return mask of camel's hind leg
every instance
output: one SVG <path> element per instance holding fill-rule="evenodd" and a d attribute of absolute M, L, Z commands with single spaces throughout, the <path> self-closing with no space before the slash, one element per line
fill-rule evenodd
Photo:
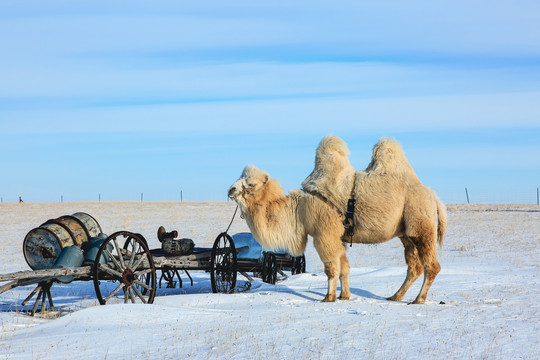
<path fill-rule="evenodd" d="M 426 299 L 428 291 L 441 268 L 437 258 L 436 247 L 436 234 L 432 236 L 427 236 L 410 239 L 415 243 L 419 258 L 424 268 L 424 281 L 420 291 L 416 299 L 411 304 L 423 304 Z"/>
<path fill-rule="evenodd" d="M 424 269 L 420 260 L 416 247 L 410 239 L 406 237 L 400 239 L 404 246 L 405 259 L 408 267 L 406 277 L 402 285 L 398 291 L 392 296 L 387 300 L 397 301 L 401 301 L 409 288 L 420 275 Z"/>
<path fill-rule="evenodd" d="M 349 262 L 345 253 L 340 257 L 340 274 L 341 292 L 339 298 L 341 300 L 349 300 L 350 298 L 349 278 L 350 268 Z"/>

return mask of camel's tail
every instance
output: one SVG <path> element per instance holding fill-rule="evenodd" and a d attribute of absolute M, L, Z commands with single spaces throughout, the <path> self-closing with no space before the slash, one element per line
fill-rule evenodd
<path fill-rule="evenodd" d="M 438 235 L 437 233 L 439 247 L 442 247 L 443 241 L 443 236 L 446 230 L 447 224 L 447 214 L 446 207 L 436 195 L 435 194 L 435 199 L 437 203 L 438 223 Z"/>

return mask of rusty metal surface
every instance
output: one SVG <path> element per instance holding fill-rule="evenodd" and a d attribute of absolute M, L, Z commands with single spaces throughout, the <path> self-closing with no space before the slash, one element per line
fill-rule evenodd
<path fill-rule="evenodd" d="M 56 219 L 49 220 L 37 228 L 31 230 L 26 236 L 23 243 L 23 251 L 25 259 L 32 270 L 51 269 L 64 248 L 75 245 L 81 247 L 89 242 L 90 237 L 96 237 L 102 232 L 99 223 L 91 216 L 85 213 L 79 212 L 70 216 L 68 215 L 62 216 Z"/>
<path fill-rule="evenodd" d="M 102 230 L 98 222 L 90 215 L 86 213 L 80 212 L 78 212 L 71 215 L 71 216 L 76 218 L 82 222 L 87 230 L 91 238 L 92 237 L 97 237 L 101 232 L 102 234 Z"/>
<path fill-rule="evenodd" d="M 39 228 L 36 228 L 30 231 L 25 238 L 23 244 L 23 251 L 25 259 L 30 267 L 35 270 L 46 269 L 52 268 L 56 260 L 64 247 L 74 245 L 73 241 L 68 231 L 62 227 L 56 224 L 46 224 Z"/>
<path fill-rule="evenodd" d="M 53 220 L 50 220 L 46 223 L 53 223 L 62 226 L 71 234 L 74 244 L 80 247 L 85 243 L 89 241 L 89 233 L 86 229 L 83 222 L 76 218 L 71 216 L 63 216 Z"/>

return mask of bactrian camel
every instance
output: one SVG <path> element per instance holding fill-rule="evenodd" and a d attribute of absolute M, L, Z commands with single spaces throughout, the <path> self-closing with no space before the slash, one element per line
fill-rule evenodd
<path fill-rule="evenodd" d="M 374 146 L 372 160 L 366 170 L 356 172 L 348 160 L 349 151 L 344 141 L 335 136 L 326 136 L 316 150 L 315 168 L 302 184 L 303 189 L 292 190 L 287 195 L 277 180 L 270 177 L 268 173 L 251 165 L 246 166 L 241 176 L 229 189 L 229 197 L 237 202 L 246 221 L 255 238 L 267 249 L 286 249 L 294 256 L 304 253 L 309 234 L 313 239 L 314 246 L 323 262 L 328 281 L 328 291 L 323 301 L 332 302 L 336 300 L 336 290 L 338 276 L 341 284 L 340 300 L 350 299 L 350 292 L 348 279 L 350 266 L 345 252 L 348 243 L 377 244 L 398 237 L 404 245 L 407 274 L 404 283 L 389 300 L 401 301 L 412 283 L 423 273 L 424 281 L 419 293 L 413 303 L 420 304 L 425 302 L 428 291 L 440 269 L 436 251 L 437 240 L 441 247 L 447 220 L 445 207 L 432 190 L 422 185 L 406 158 L 400 145 L 393 139 L 382 139 Z M 354 228 L 351 234 L 344 225 L 345 215 L 350 197 L 354 200 Z"/>

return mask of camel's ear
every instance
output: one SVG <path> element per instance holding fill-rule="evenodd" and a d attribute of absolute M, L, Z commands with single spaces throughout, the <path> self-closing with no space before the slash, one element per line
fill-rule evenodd
<path fill-rule="evenodd" d="M 263 181 L 263 185 L 266 185 L 269 180 L 270 179 L 268 174 L 265 174 L 264 177 Z"/>

